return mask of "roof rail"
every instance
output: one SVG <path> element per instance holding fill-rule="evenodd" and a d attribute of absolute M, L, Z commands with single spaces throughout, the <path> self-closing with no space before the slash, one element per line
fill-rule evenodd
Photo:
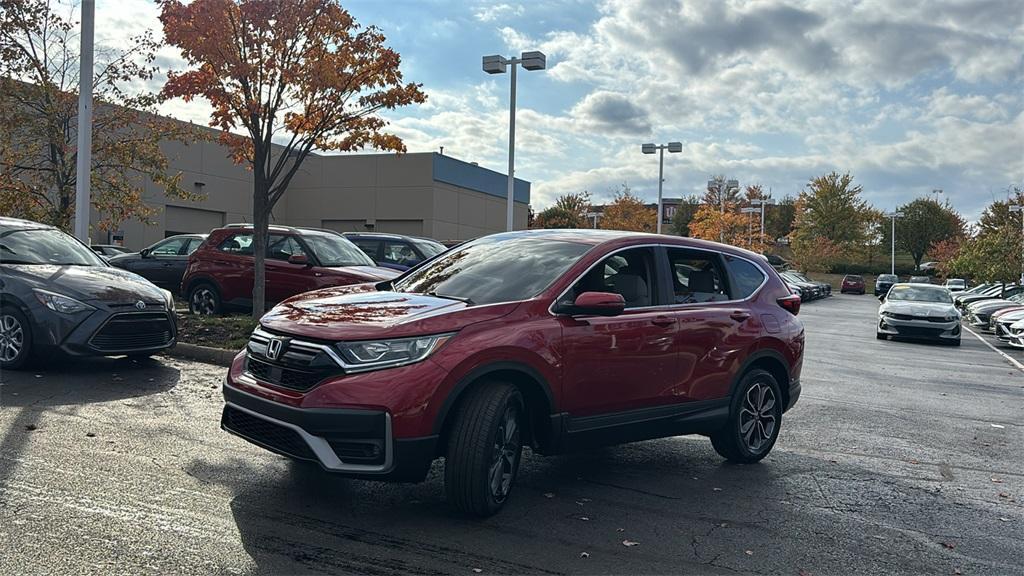
<path fill-rule="evenodd" d="M 311 227 L 297 227 L 275 224 L 268 225 L 268 230 L 282 230 L 294 233 L 300 233 L 303 231 L 315 231 L 328 233 L 336 235 L 341 235 L 341 233 L 334 230 Z M 253 228 L 253 223 L 232 223 L 224 226 L 224 228 Z"/>

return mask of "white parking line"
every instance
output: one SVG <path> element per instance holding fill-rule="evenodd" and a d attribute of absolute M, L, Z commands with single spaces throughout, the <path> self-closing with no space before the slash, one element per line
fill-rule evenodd
<path fill-rule="evenodd" d="M 1015 359 L 1005 353 L 994 346 L 984 338 L 966 326 L 962 327 L 991 349 L 1008 361 L 1019 370 L 1024 372 L 1024 364 L 1022 364 Z"/>

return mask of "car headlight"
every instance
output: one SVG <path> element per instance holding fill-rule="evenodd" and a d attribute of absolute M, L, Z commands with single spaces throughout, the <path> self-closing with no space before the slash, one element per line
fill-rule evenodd
<path fill-rule="evenodd" d="M 174 298 L 172 293 L 165 289 L 161 289 L 165 300 L 166 307 L 168 311 L 173 312 L 175 308 Z"/>
<path fill-rule="evenodd" d="M 38 301 L 45 306 L 50 309 L 57 312 L 67 314 L 73 314 L 90 310 L 94 310 L 94 307 L 69 297 L 60 294 L 38 289 L 34 289 L 33 291 Z"/>
<path fill-rule="evenodd" d="M 890 317 L 894 315 L 890 312 L 886 311 L 882 311 L 881 313 L 880 311 L 880 315 L 884 317 Z"/>
<path fill-rule="evenodd" d="M 407 365 L 424 360 L 446 343 L 454 334 L 445 334 L 407 338 L 371 341 L 344 342 L 336 344 L 346 365 L 346 372 L 359 372 Z"/>

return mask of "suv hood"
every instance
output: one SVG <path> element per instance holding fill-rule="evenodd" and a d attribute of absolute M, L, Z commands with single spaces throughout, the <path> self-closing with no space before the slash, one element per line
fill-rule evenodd
<path fill-rule="evenodd" d="M 916 316 L 925 317 L 945 318 L 960 315 L 952 304 L 911 301 L 887 301 L 880 306 L 879 312 L 886 312 Z"/>
<path fill-rule="evenodd" d="M 165 299 L 162 290 L 143 277 L 119 268 L 99 266 L 16 265 L 3 265 L 6 271 L 21 278 L 26 282 L 38 288 L 65 295 L 84 302 L 117 303 L 135 302 L 141 300 L 149 304 L 157 303 L 164 305 Z"/>
<path fill-rule="evenodd" d="M 471 306 L 459 301 L 420 294 L 385 291 L 377 291 L 371 283 L 312 291 L 282 302 L 261 318 L 260 324 L 268 330 L 318 340 L 340 341 L 403 337 L 455 331 L 475 323 L 501 317 L 511 312 L 519 303 L 511 303 L 482 306 Z"/>

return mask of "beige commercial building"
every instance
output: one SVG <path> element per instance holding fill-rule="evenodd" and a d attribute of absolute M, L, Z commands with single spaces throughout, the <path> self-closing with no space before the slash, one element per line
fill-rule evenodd
<path fill-rule="evenodd" d="M 507 176 L 455 158 L 434 153 L 309 155 L 273 211 L 273 224 L 325 228 L 341 231 L 376 231 L 428 237 L 443 241 L 468 239 L 505 230 Z M 146 184 L 144 200 L 158 210 L 153 227 L 134 221 L 125 222 L 117 233 L 94 232 L 93 243 L 120 242 L 135 251 L 172 234 L 205 232 L 229 223 L 252 222 L 252 172 L 230 161 L 225 148 L 215 142 L 200 142 L 188 145 L 167 145 L 172 171 L 183 173 L 181 186 L 202 192 L 206 198 L 192 202 L 166 198 L 154 184 Z M 531 183 L 516 179 L 514 219 L 516 229 L 526 229 Z"/>

